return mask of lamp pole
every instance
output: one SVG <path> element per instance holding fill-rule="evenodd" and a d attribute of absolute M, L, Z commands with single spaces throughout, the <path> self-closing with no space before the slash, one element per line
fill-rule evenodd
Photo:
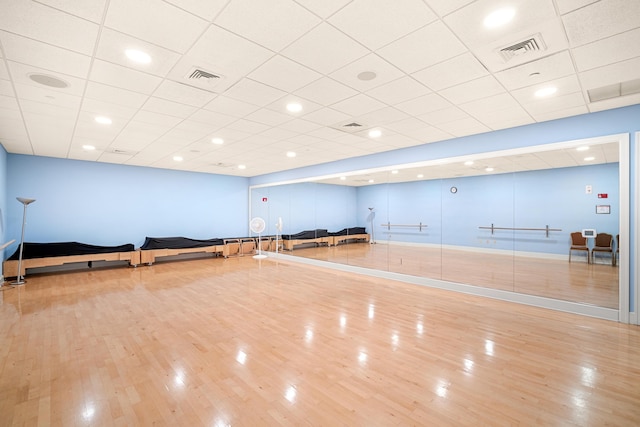
<path fill-rule="evenodd" d="M 19 254 L 19 259 L 17 276 L 16 281 L 10 283 L 13 285 L 24 285 L 26 282 L 21 274 L 21 268 L 23 252 L 24 238 L 26 219 L 27 206 L 32 203 L 36 201 L 35 199 L 30 199 L 19 197 L 16 199 L 23 204 L 23 217 L 21 238 Z"/>

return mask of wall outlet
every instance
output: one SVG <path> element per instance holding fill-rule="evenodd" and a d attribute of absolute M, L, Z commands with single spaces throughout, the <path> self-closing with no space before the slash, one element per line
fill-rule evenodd
<path fill-rule="evenodd" d="M 592 185 L 586 185 L 585 190 L 585 194 L 592 194 L 593 192 Z"/>

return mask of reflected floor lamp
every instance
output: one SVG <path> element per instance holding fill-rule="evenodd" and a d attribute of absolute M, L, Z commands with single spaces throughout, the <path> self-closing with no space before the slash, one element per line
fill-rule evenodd
<path fill-rule="evenodd" d="M 27 206 L 32 203 L 36 201 L 35 199 L 30 199 L 19 197 L 17 197 L 17 200 L 22 203 L 24 207 L 23 212 L 23 218 L 21 238 L 20 244 L 19 259 L 17 276 L 16 281 L 10 283 L 13 285 L 22 285 L 26 283 L 26 282 L 21 274 L 21 267 L 23 251 L 24 238 L 26 219 Z"/>

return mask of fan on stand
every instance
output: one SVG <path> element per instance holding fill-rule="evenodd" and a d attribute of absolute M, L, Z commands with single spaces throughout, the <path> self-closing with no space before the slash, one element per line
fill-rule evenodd
<path fill-rule="evenodd" d="M 281 216 L 280 218 L 279 216 L 278 221 L 276 224 L 276 255 L 278 252 L 279 244 L 278 240 L 278 236 L 281 234 L 283 226 L 283 222 Z"/>
<path fill-rule="evenodd" d="M 258 254 L 253 257 L 255 259 L 263 259 L 268 257 L 262 253 L 261 248 L 261 239 L 260 234 L 265 230 L 266 224 L 263 219 L 259 217 L 254 217 L 250 222 L 250 227 L 251 231 L 258 234 Z"/>

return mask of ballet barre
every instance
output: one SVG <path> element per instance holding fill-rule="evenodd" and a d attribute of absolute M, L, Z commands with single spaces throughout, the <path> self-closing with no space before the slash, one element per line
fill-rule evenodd
<path fill-rule="evenodd" d="M 390 231 L 392 227 L 411 228 L 418 228 L 421 232 L 423 228 L 427 228 L 427 225 L 420 222 L 419 224 L 390 224 L 392 223 L 381 224 L 382 227 L 386 227 Z"/>
<path fill-rule="evenodd" d="M 507 227 L 497 227 L 492 224 L 489 226 L 479 226 L 478 229 L 487 229 L 491 230 L 491 234 L 493 235 L 495 230 L 503 230 L 526 231 L 544 231 L 547 238 L 549 237 L 549 232 L 554 231 L 562 231 L 562 229 L 555 228 L 551 228 L 547 225 L 543 228 L 529 228 Z"/>

